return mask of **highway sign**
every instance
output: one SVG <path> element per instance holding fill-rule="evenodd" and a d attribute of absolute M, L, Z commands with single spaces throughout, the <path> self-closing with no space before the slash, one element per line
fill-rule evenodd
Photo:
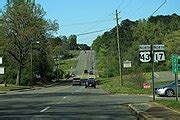
<path fill-rule="evenodd" d="M 131 66 L 131 61 L 126 60 L 126 61 L 123 62 L 123 67 L 126 68 L 130 68 Z"/>
<path fill-rule="evenodd" d="M 142 51 L 139 53 L 139 57 L 140 61 L 146 63 L 151 61 L 151 52 L 149 51 Z"/>
<path fill-rule="evenodd" d="M 163 45 L 153 45 L 153 50 L 156 51 L 164 51 L 165 50 L 165 46 Z"/>
<path fill-rule="evenodd" d="M 0 67 L 0 75 L 3 75 L 4 73 L 4 67 Z"/>
<path fill-rule="evenodd" d="M 165 52 L 163 51 L 161 52 L 154 52 L 154 62 L 159 61 L 165 61 Z"/>
<path fill-rule="evenodd" d="M 178 72 L 178 57 L 175 53 L 173 56 L 172 54 L 172 72 L 175 74 L 179 73 Z"/>
<path fill-rule="evenodd" d="M 151 45 L 139 45 L 139 51 L 151 51 Z"/>

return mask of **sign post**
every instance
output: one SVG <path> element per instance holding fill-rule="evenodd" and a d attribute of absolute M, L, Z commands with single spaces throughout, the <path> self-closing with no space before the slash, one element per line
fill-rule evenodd
<path fill-rule="evenodd" d="M 154 62 L 160 62 L 165 61 L 165 54 L 164 49 L 165 51 L 165 46 L 163 45 L 140 45 L 139 48 L 139 58 L 140 62 L 144 63 L 148 63 L 151 62 L 152 64 L 151 63 L 152 71 L 152 81 L 153 97 L 153 101 L 155 101 L 155 88 L 154 73 Z"/>

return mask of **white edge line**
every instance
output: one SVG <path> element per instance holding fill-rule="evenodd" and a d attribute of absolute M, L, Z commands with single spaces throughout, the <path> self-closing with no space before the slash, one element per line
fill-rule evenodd
<path fill-rule="evenodd" d="M 51 107 L 47 107 L 45 108 L 40 111 L 40 112 L 44 112 L 50 108 Z"/>

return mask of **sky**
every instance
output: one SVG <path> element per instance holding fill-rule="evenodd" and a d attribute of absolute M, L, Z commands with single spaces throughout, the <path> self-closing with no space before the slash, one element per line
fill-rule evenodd
<path fill-rule="evenodd" d="M 58 32 L 57 32 L 56 36 L 67 36 L 67 37 L 73 34 L 78 35 L 77 39 L 79 44 L 86 44 L 91 45 L 98 35 L 102 35 L 105 31 L 98 32 L 90 34 L 82 35 L 80 35 L 80 34 L 92 32 L 102 30 L 106 30 L 106 31 L 111 29 L 116 26 L 115 16 L 115 12 L 116 8 L 118 10 L 120 19 L 119 24 L 122 20 L 129 19 L 133 21 L 141 19 L 145 19 L 149 18 L 152 14 L 165 0 L 36 0 L 36 3 L 41 5 L 46 13 L 46 14 L 45 18 L 53 20 L 57 20 L 57 23 L 58 21 L 60 27 Z M 180 0 L 167 0 L 166 4 L 161 7 L 154 15 L 170 15 L 174 13 L 180 15 Z M 2 9 L 6 2 L 6 0 L 0 0 L 0 8 Z"/>

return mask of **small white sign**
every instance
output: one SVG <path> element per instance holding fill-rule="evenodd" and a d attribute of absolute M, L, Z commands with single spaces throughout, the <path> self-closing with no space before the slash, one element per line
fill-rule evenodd
<path fill-rule="evenodd" d="M 141 62 L 142 62 L 146 63 L 151 61 L 151 52 L 150 51 L 146 51 L 146 52 L 143 51 L 139 53 L 140 57 L 139 55 L 140 58 L 139 58 Z"/>
<path fill-rule="evenodd" d="M 165 50 L 165 46 L 163 45 L 153 45 L 153 50 L 156 51 L 164 51 Z"/>
<path fill-rule="evenodd" d="M 151 51 L 151 45 L 139 45 L 139 51 Z"/>
<path fill-rule="evenodd" d="M 0 75 L 3 75 L 4 73 L 4 67 L 0 67 Z"/>
<path fill-rule="evenodd" d="M 0 57 L 0 64 L 2 64 L 2 57 Z"/>
<path fill-rule="evenodd" d="M 154 52 L 154 62 L 155 62 L 158 61 L 156 62 L 161 61 L 165 61 L 165 55 L 164 51 L 160 52 Z"/>
<path fill-rule="evenodd" d="M 126 61 L 123 62 L 123 67 L 126 68 L 130 68 L 131 66 L 131 61 L 126 60 Z"/>

